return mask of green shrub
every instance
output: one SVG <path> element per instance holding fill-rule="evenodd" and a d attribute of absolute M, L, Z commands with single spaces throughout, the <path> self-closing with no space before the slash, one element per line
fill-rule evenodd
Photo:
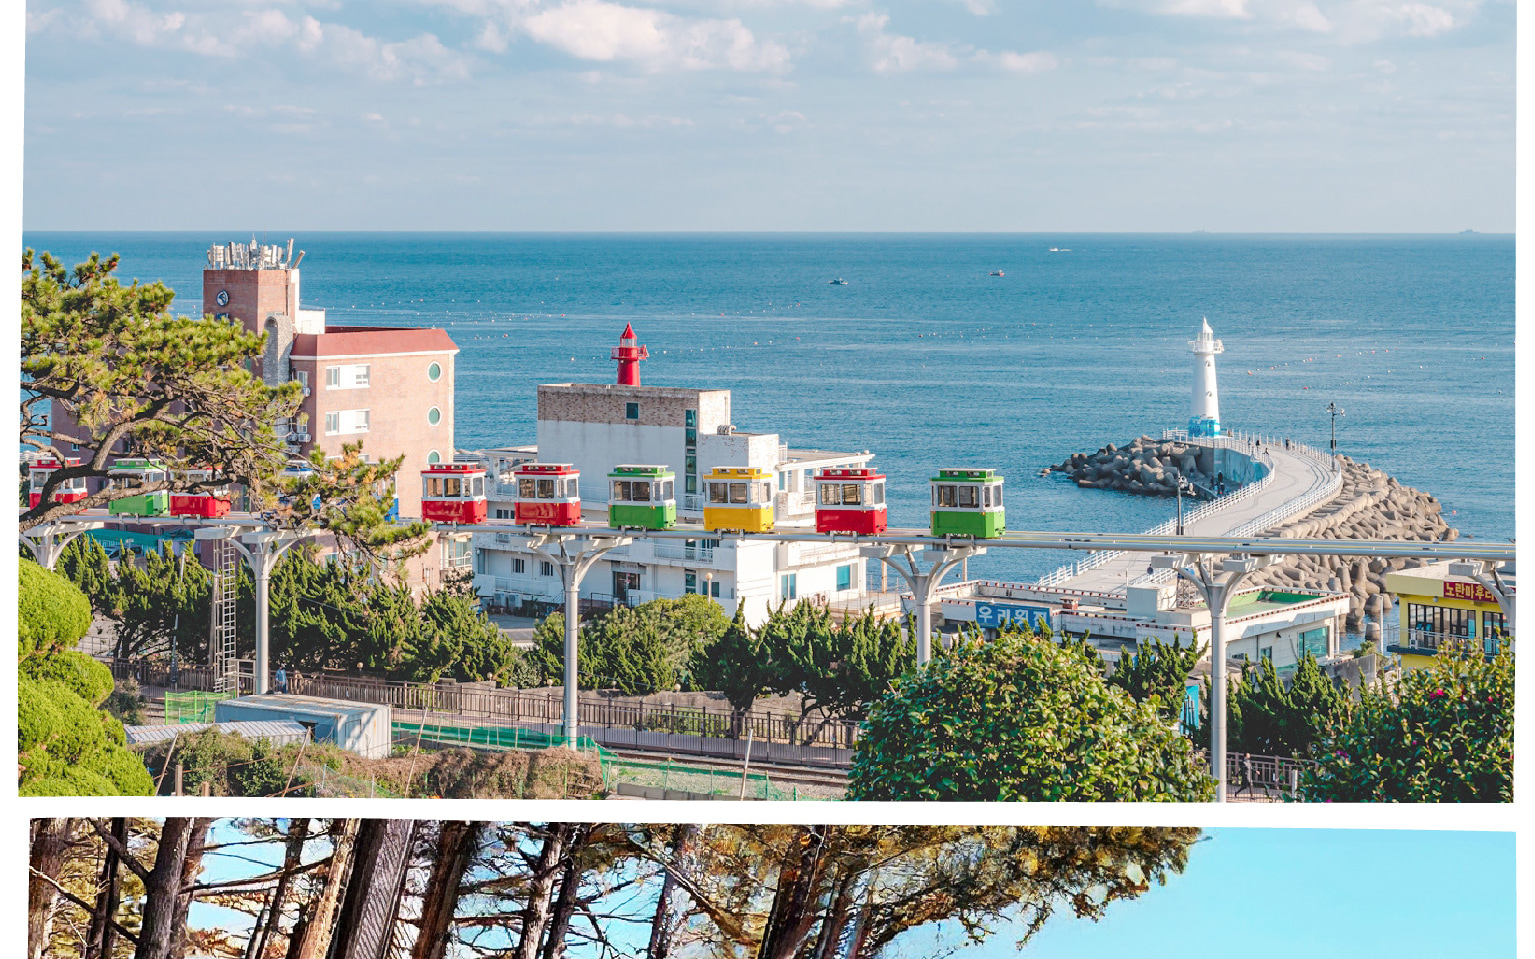
<path fill-rule="evenodd" d="M 19 560 L 18 629 L 20 656 L 24 658 L 73 647 L 89 630 L 92 619 L 90 603 L 82 592 L 64 577 L 45 569 L 31 560 Z"/>
<path fill-rule="evenodd" d="M 150 795 L 153 784 L 139 757 L 126 749 L 123 724 L 97 709 L 63 683 L 54 679 L 38 679 L 22 674 L 18 680 L 18 761 L 21 767 L 19 789 L 22 795 Z"/>
<path fill-rule="evenodd" d="M 871 708 L 850 772 L 848 798 L 861 800 L 1064 801 L 1202 801 L 1213 797 L 1213 782 L 1195 761 L 1190 742 L 1174 731 L 1152 702 L 1137 703 L 1124 691 L 1104 683 L 1095 654 L 1078 646 L 1062 646 L 1030 634 L 1008 632 L 993 641 L 967 640 L 895 683 L 893 691 Z"/>
<path fill-rule="evenodd" d="M 110 671 L 106 666 L 87 655 L 75 650 L 62 650 L 45 656 L 33 657 L 23 661 L 20 667 L 21 673 L 37 680 L 53 680 L 61 683 L 73 691 L 92 706 L 100 706 L 113 691 L 115 684 Z"/>

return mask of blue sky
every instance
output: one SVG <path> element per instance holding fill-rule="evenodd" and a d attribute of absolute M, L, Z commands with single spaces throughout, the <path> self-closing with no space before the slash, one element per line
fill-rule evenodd
<path fill-rule="evenodd" d="M 936 0 L 289 0 L 32 0 L 27 6 L 23 223 L 28 229 L 913 230 L 1512 231 L 1514 219 L 1514 5 L 1506 0 L 1101 0 L 1071 3 Z"/>
<path fill-rule="evenodd" d="M 1515 953 L 1515 842 L 1511 833 L 1426 831 L 1212 828 L 1194 849 L 1186 872 L 1132 902 L 1115 904 L 1100 923 L 1054 919 L 1022 953 L 1029 959 L 1086 959 L 1090 957 L 1133 956 L 1137 959 L 1184 959 L 1199 954 L 1239 956 L 1243 959 L 1355 959 L 1368 956 L 1415 959 L 1512 957 Z M 955 959 L 987 959 L 1018 954 L 1005 933 L 989 944 L 960 952 Z"/>

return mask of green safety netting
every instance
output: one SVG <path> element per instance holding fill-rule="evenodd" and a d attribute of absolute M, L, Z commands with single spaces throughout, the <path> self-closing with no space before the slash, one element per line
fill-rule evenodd
<path fill-rule="evenodd" d="M 214 721 L 215 703 L 236 697 L 233 692 L 213 692 L 197 691 L 171 692 L 167 691 L 164 698 L 165 723 L 170 724 L 201 723 L 210 723 Z"/>

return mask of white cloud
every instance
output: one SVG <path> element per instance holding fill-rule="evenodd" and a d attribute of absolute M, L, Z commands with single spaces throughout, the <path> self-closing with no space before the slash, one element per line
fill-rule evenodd
<path fill-rule="evenodd" d="M 1332 63 L 1330 58 L 1315 54 L 1296 51 L 1280 51 L 1274 55 L 1280 63 L 1297 70 L 1309 72 L 1325 72 L 1331 69 Z"/>
<path fill-rule="evenodd" d="M 1046 72 L 1055 69 L 1058 64 L 1056 57 L 1049 52 L 1041 51 L 1020 54 L 1015 52 L 1006 51 L 998 55 L 998 63 L 1004 69 L 1011 72 L 1028 74 Z"/>
<path fill-rule="evenodd" d="M 959 59 L 946 45 L 920 42 L 909 36 L 887 33 L 886 28 L 889 22 L 888 14 L 863 14 L 854 21 L 872 58 L 874 71 L 882 73 L 905 72 L 918 69 L 952 69 L 958 65 Z"/>
<path fill-rule="evenodd" d="M 653 9 L 631 7 L 599 0 L 569 0 L 557 6 L 523 17 L 518 25 L 529 37 L 579 59 L 608 62 L 629 60 L 657 70 L 729 69 L 743 71 L 773 71 L 788 66 L 789 50 L 774 42 L 759 42 L 739 19 L 689 19 Z"/>

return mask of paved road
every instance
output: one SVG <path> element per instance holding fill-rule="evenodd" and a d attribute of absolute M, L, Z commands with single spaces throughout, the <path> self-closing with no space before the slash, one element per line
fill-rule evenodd
<path fill-rule="evenodd" d="M 1268 446 L 1274 476 L 1259 492 L 1245 500 L 1233 503 L 1185 526 L 1185 533 L 1202 536 L 1226 536 L 1239 527 L 1330 482 L 1332 474 L 1329 468 L 1311 456 L 1285 450 L 1282 446 Z M 1145 573 L 1148 557 L 1143 553 L 1131 553 L 1111 559 L 1102 565 L 1082 572 L 1066 581 L 1056 584 L 1056 588 L 1107 592 L 1122 592 L 1128 582 Z"/>

